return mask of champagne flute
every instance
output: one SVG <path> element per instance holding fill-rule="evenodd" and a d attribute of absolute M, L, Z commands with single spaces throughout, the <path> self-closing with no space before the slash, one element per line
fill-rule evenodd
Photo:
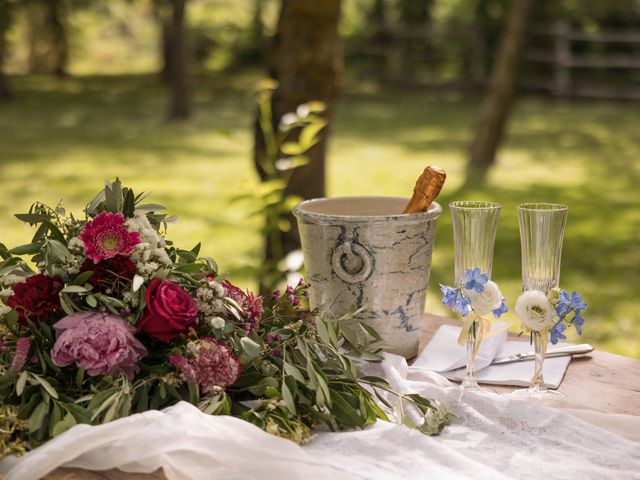
<path fill-rule="evenodd" d="M 521 244 L 522 274 L 522 291 L 540 291 L 546 296 L 552 288 L 558 287 L 560 275 L 561 256 L 564 233 L 569 208 L 565 205 L 549 203 L 526 203 L 518 206 L 518 213 Z M 532 331 L 532 339 L 535 351 L 535 368 L 530 387 L 525 390 L 521 390 L 512 394 L 518 398 L 531 399 L 542 403 L 557 404 L 564 395 L 559 392 L 550 390 L 546 386 L 543 376 L 543 365 L 545 356 L 547 336 L 538 331 Z"/>
<path fill-rule="evenodd" d="M 459 201 L 448 204 L 451 211 L 454 234 L 455 276 L 455 288 L 464 288 L 467 281 L 466 272 L 475 269 L 479 269 L 481 273 L 491 277 L 493 260 L 494 247 L 501 205 L 493 202 L 473 201 Z M 466 344 L 466 369 L 465 376 L 461 384 L 462 393 L 469 391 L 491 393 L 496 393 L 492 390 L 481 388 L 478 384 L 475 377 L 475 357 L 481 340 L 478 336 L 480 323 L 476 318 L 469 329 Z"/>

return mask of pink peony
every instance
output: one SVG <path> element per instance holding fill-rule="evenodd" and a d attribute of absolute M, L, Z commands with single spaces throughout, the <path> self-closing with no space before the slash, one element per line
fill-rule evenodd
<path fill-rule="evenodd" d="M 53 326 L 57 333 L 57 338 L 51 353 L 51 357 L 55 365 L 64 367 L 74 363 L 79 368 L 84 368 L 89 376 L 104 375 L 112 375 L 122 371 L 132 380 L 139 371 L 138 361 L 148 353 L 145 347 L 134 337 L 135 329 L 122 318 L 111 314 L 94 312 L 80 312 L 64 317 Z"/>
<path fill-rule="evenodd" d="M 194 354 L 194 358 L 189 358 L 179 355 L 171 355 L 170 362 L 180 370 L 184 381 L 193 381 L 197 382 L 203 395 L 213 391 L 216 387 L 225 388 L 233 384 L 241 373 L 241 367 L 230 351 L 228 347 L 217 342 L 212 338 L 204 338 L 189 344 L 189 348 Z"/>
<path fill-rule="evenodd" d="M 85 254 L 90 258 L 96 262 L 119 255 L 129 256 L 133 251 L 135 246 L 141 242 L 140 235 L 138 232 L 129 232 L 125 225 L 125 216 L 121 213 L 116 213 L 102 212 L 95 217 L 92 221 L 87 223 L 81 233 L 80 238 L 84 244 Z"/>
<path fill-rule="evenodd" d="M 242 310 L 241 315 L 246 322 L 245 325 L 245 329 L 248 333 L 256 329 L 263 313 L 263 301 L 262 297 L 253 294 L 249 292 L 244 292 L 227 280 L 225 280 L 220 283 L 226 290 L 227 296 L 236 302 Z"/>

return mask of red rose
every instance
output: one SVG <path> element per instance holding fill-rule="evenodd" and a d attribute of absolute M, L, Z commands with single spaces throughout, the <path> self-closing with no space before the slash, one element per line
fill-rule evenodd
<path fill-rule="evenodd" d="M 59 294 L 65 285 L 60 279 L 49 277 L 43 274 L 37 274 L 27 278 L 25 282 L 22 282 L 15 285 L 13 294 L 8 298 L 7 305 L 17 311 L 19 318 L 19 322 L 23 325 L 27 325 L 27 320 L 36 323 L 48 320 L 51 313 L 53 313 L 61 309 Z"/>
<path fill-rule="evenodd" d="M 96 263 L 92 260 L 87 258 L 80 268 L 80 272 L 90 271 L 94 272 L 88 281 L 93 287 L 95 291 L 112 295 L 120 295 L 130 287 L 130 283 L 135 275 L 136 271 L 136 265 L 127 257 L 118 255 L 111 258 Z"/>
<path fill-rule="evenodd" d="M 167 280 L 153 279 L 146 291 L 146 307 L 143 319 L 137 324 L 138 330 L 160 340 L 167 341 L 171 340 L 187 329 L 195 322 L 198 311 L 198 307 L 191 295 L 176 284 Z"/>

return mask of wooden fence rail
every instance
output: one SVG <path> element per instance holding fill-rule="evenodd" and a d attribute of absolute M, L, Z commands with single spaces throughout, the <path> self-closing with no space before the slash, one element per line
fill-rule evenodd
<path fill-rule="evenodd" d="M 557 21 L 551 25 L 533 28 L 522 71 L 536 70 L 535 77 L 521 74 L 520 83 L 522 88 L 546 93 L 559 97 L 578 97 L 640 100 L 640 30 L 588 32 L 576 29 L 564 21 Z M 488 77 L 487 67 L 491 62 L 493 54 L 480 27 L 452 28 L 441 30 L 430 28 L 408 28 L 380 26 L 371 29 L 385 41 L 347 45 L 349 53 L 383 59 L 387 65 L 398 64 L 397 56 L 402 56 L 401 44 L 408 41 L 423 41 L 429 48 L 428 53 L 421 55 L 418 61 L 435 67 L 439 61 L 450 59 L 451 53 L 442 48 L 450 40 L 455 40 L 462 48 L 463 61 L 468 62 L 469 67 L 464 76 L 439 81 L 434 79 L 422 80 L 407 74 L 406 69 L 398 69 L 394 72 L 380 71 L 379 75 L 388 79 L 413 85 L 467 87 L 484 85 Z M 597 53 L 588 53 L 590 44 L 597 45 Z M 595 70 L 604 71 L 593 78 L 585 80 Z M 624 53 L 616 52 L 615 47 L 623 46 Z M 411 61 L 401 57 L 400 63 Z M 620 82 L 621 77 L 626 81 Z"/>

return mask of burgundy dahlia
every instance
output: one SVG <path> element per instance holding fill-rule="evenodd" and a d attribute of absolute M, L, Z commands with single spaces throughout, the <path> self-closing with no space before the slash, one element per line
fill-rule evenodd
<path fill-rule="evenodd" d="M 195 357 L 191 358 L 179 355 L 171 355 L 170 362 L 180 370 L 183 381 L 195 381 L 199 386 L 202 394 L 206 394 L 217 388 L 226 388 L 236 381 L 241 372 L 240 365 L 227 346 L 219 343 L 214 338 L 204 338 L 190 344 Z"/>
<path fill-rule="evenodd" d="M 64 286 L 63 282 L 59 279 L 50 277 L 43 274 L 36 274 L 26 279 L 26 281 L 16 284 L 12 295 L 8 298 L 7 305 L 15 310 L 19 316 L 19 321 L 22 325 L 26 325 L 28 321 L 37 323 L 48 320 L 51 314 L 56 312 L 61 309 L 59 294 Z"/>
<path fill-rule="evenodd" d="M 117 255 L 129 256 L 133 251 L 135 246 L 141 242 L 140 235 L 138 232 L 129 232 L 125 224 L 125 216 L 121 213 L 116 213 L 102 212 L 96 216 L 93 220 L 87 223 L 80 235 L 80 238 L 84 244 L 86 255 L 96 262 L 114 257 Z"/>
<path fill-rule="evenodd" d="M 95 291 L 103 293 L 120 295 L 129 288 L 129 284 L 133 279 L 136 273 L 136 265 L 130 258 L 120 255 L 95 263 L 92 259 L 87 258 L 80 268 L 80 272 L 91 271 L 93 272 L 88 281 L 93 287 Z"/>

